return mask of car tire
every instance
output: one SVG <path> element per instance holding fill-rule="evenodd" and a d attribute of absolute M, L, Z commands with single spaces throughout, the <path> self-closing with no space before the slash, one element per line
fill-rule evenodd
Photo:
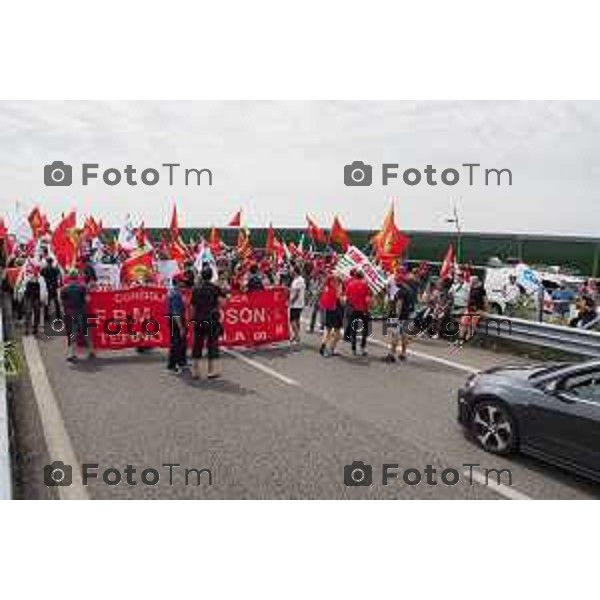
<path fill-rule="evenodd" d="M 473 409 L 470 424 L 470 431 L 475 440 L 485 451 L 500 455 L 508 455 L 516 451 L 518 444 L 518 434 L 515 420 L 505 403 L 496 399 L 485 399 L 476 403 Z"/>

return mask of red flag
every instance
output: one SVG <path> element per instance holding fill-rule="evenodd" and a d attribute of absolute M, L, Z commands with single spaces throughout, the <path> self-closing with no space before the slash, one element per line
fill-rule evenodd
<path fill-rule="evenodd" d="M 8 235 L 4 238 L 4 242 L 5 256 L 8 257 L 12 256 L 14 254 L 16 245 L 15 240 L 13 236 Z"/>
<path fill-rule="evenodd" d="M 314 243 L 321 244 L 326 244 L 326 237 L 324 233 L 316 223 L 307 215 L 306 217 L 307 223 L 307 231 L 310 238 L 312 239 Z"/>
<path fill-rule="evenodd" d="M 163 257 L 168 257 L 169 255 L 169 246 L 164 233 L 162 231 L 160 234 L 159 250 L 158 248 L 159 254 Z"/>
<path fill-rule="evenodd" d="M 285 251 L 284 247 L 282 243 L 279 239 L 274 236 L 273 245 L 273 252 L 277 262 L 279 262 L 283 259 L 285 255 Z"/>
<path fill-rule="evenodd" d="M 62 219 L 52 234 L 51 243 L 52 250 L 59 264 L 64 268 L 68 268 L 74 265 L 76 261 L 79 242 L 79 237 L 76 228 L 76 213 L 73 211 Z"/>
<path fill-rule="evenodd" d="M 176 204 L 173 208 L 170 226 L 169 228 L 172 242 L 179 239 L 180 235 L 178 224 Z"/>
<path fill-rule="evenodd" d="M 1 216 L 0 219 L 0 239 L 3 239 L 7 237 L 8 233 L 8 229 L 7 229 L 3 218 Z"/>
<path fill-rule="evenodd" d="M 349 239 L 348 235 L 346 231 L 342 226 L 340 221 L 337 216 L 334 219 L 330 232 L 329 238 L 331 243 L 336 243 L 340 247 L 343 252 L 346 252 L 349 246 Z"/>
<path fill-rule="evenodd" d="M 47 233 L 48 223 L 46 218 L 42 214 L 36 205 L 31 211 L 28 217 L 28 221 L 32 231 L 34 238 L 38 238 Z"/>
<path fill-rule="evenodd" d="M 22 265 L 18 267 L 7 267 L 4 272 L 4 276 L 6 281 L 12 290 L 14 289 L 21 275 L 23 269 Z"/>
<path fill-rule="evenodd" d="M 265 247 L 266 254 L 269 256 L 273 255 L 275 252 L 275 237 L 273 229 L 270 223 L 267 233 Z"/>
<path fill-rule="evenodd" d="M 409 243 L 409 238 L 402 233 L 395 224 L 394 211 L 393 205 L 385 218 L 381 230 L 371 239 L 377 254 L 390 254 L 399 256 L 403 254 Z"/>
<path fill-rule="evenodd" d="M 181 240 L 179 239 L 170 242 L 168 248 L 168 252 L 169 258 L 176 261 L 181 265 L 186 259 L 188 255 L 187 249 Z"/>
<path fill-rule="evenodd" d="M 135 231 L 136 242 L 139 249 L 146 249 L 147 244 L 151 246 L 149 242 L 149 238 L 143 220 Z"/>
<path fill-rule="evenodd" d="M 404 253 L 410 242 L 409 238 L 400 231 L 395 224 L 394 209 L 392 205 L 385 218 L 381 229 L 376 235 L 371 238 L 371 242 L 374 248 L 376 256 L 380 261 L 386 270 L 391 270 L 393 265 Z"/>
<path fill-rule="evenodd" d="M 241 210 L 240 208 L 233 216 L 230 220 L 228 224 L 228 227 L 240 227 L 241 225 Z"/>
<path fill-rule="evenodd" d="M 451 243 L 448 248 L 443 262 L 440 271 L 440 278 L 445 279 L 451 276 L 453 271 L 454 263 L 454 249 Z"/>
<path fill-rule="evenodd" d="M 240 229 L 238 233 L 237 246 L 237 251 L 240 257 L 247 258 L 252 252 L 252 248 L 250 244 L 248 231 L 244 229 Z"/>
<path fill-rule="evenodd" d="M 208 244 L 211 252 L 215 257 L 220 254 L 222 245 L 218 229 L 214 227 L 210 231 L 209 240 Z"/>
<path fill-rule="evenodd" d="M 102 230 L 101 224 L 95 221 L 94 217 L 90 215 L 85 220 L 82 232 L 82 236 L 88 239 L 93 239 L 99 236 Z"/>
<path fill-rule="evenodd" d="M 121 271 L 121 279 L 125 282 L 130 282 L 149 279 L 153 273 L 153 250 L 149 250 L 140 254 L 136 254 L 123 261 Z"/>

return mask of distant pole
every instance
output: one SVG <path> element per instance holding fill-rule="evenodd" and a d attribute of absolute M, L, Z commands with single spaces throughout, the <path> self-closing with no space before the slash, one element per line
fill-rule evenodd
<path fill-rule="evenodd" d="M 459 264 L 462 262 L 462 231 L 460 219 L 457 206 L 456 199 L 452 196 L 453 214 L 452 218 L 447 218 L 446 221 L 448 223 L 452 223 L 455 225 L 456 233 L 456 257 Z M 461 200 L 462 196 L 458 198 Z"/>

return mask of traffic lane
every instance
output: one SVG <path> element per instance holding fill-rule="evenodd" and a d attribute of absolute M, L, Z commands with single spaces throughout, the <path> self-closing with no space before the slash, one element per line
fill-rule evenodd
<path fill-rule="evenodd" d="M 375 465 L 396 461 L 399 454 L 417 465 L 433 464 L 441 472 L 446 465 L 437 465 L 431 456 L 423 455 L 420 449 L 364 420 L 355 418 L 301 387 L 287 385 L 233 357 L 222 360 L 223 380 L 195 383 L 187 375 L 180 377 L 163 372 L 164 354 L 158 351 L 139 356 L 134 353 L 109 354 L 71 368 L 64 362 L 64 348 L 54 340 L 41 344 L 44 362 L 68 432 L 80 463 L 98 463 L 103 467 L 114 466 L 123 471 L 128 463 L 142 469 L 176 462 L 184 468 L 210 468 L 213 472 L 213 486 L 187 486 L 176 476 L 172 487 L 165 478 L 156 487 L 119 485 L 111 487 L 95 481 L 89 486 L 90 496 L 97 498 L 475 498 L 495 499 L 498 495 L 478 485 L 469 485 L 463 476 L 457 486 L 409 486 L 394 482 L 388 486 L 381 485 L 381 472 Z M 374 465 L 374 486 L 347 488 L 343 482 L 344 466 L 356 460 Z"/>
<path fill-rule="evenodd" d="M 600 498 L 600 490 L 598 485 L 541 462 L 521 456 L 502 458 L 485 452 L 465 436 L 456 419 L 457 411 L 456 392 L 466 379 L 467 374 L 421 357 L 411 357 L 406 362 L 391 365 L 381 362 L 386 349 L 371 343 L 368 348 L 370 356 L 366 358 L 350 356 L 350 346 L 340 341 L 340 356 L 324 359 L 318 354 L 319 336 L 305 336 L 302 350 L 272 352 L 264 351 L 257 358 L 272 368 L 298 380 L 310 390 L 341 410 L 349 412 L 353 417 L 368 420 L 418 447 L 444 464 L 460 465 L 475 462 L 486 468 L 509 468 L 512 473 L 514 487 L 533 498 Z M 506 361 L 506 355 L 499 355 L 498 360 Z M 493 356 L 485 359 L 489 363 L 493 360 Z"/>

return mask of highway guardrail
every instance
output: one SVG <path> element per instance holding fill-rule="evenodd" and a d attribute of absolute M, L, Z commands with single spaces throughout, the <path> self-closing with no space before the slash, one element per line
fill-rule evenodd
<path fill-rule="evenodd" d="M 490 336 L 496 336 L 502 339 L 510 339 L 514 341 L 588 357 L 600 358 L 600 332 L 590 331 L 582 329 L 543 323 L 515 318 L 493 315 L 486 315 L 478 322 L 477 333 Z"/>

